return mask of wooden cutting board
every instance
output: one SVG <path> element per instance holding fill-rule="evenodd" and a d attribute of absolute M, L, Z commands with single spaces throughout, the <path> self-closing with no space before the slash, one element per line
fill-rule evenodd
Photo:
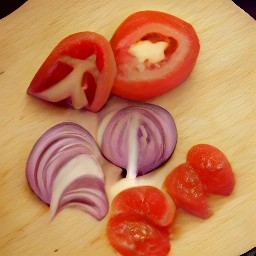
<path fill-rule="evenodd" d="M 26 95 L 26 90 L 33 76 L 43 61 L 55 45 L 64 37 L 78 31 L 96 31 L 109 39 L 117 26 L 127 16 L 135 11 L 148 9 L 164 11 L 177 16 L 193 24 L 200 38 L 201 50 L 197 64 L 191 76 L 183 85 L 171 92 L 151 101 L 164 107 L 171 112 L 176 122 L 179 136 L 176 150 L 169 162 L 151 175 L 149 180 L 159 187 L 167 174 L 174 167 L 185 160 L 187 150 L 193 145 L 199 143 L 208 143 L 216 146 L 225 152 L 232 164 L 236 177 L 236 187 L 231 197 L 225 198 L 213 197 L 210 203 L 215 214 L 207 221 L 202 221 L 179 211 L 172 238 L 172 256 L 185 255 L 236 256 L 256 246 L 256 83 L 256 22 L 229 0 L 183 0 L 179 1 L 161 0 L 117 0 L 113 1 L 101 0 L 57 0 L 53 1 L 29 0 L 19 9 L 0 21 L 0 104 L 1 108 L 0 123 L 1 136 L 0 141 L 1 160 L 0 177 L 0 256 L 59 255 L 89 255 L 100 256 L 115 255 L 114 251 L 109 245 L 105 235 L 105 227 L 108 219 L 98 222 L 84 213 L 74 209 L 65 209 L 50 223 L 49 208 L 33 195 L 27 185 L 25 177 L 25 166 L 27 157 L 35 141 L 51 126 L 62 121 L 71 121 L 79 123 L 96 135 L 97 125 L 97 114 L 60 108 L 37 100 Z M 116 175 L 117 170 L 110 166 L 107 176 Z M 107 190 L 111 184 L 107 178 Z"/>

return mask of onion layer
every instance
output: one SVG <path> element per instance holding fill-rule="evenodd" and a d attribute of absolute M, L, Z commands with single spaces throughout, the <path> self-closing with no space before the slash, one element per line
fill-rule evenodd
<path fill-rule="evenodd" d="M 53 216 L 64 208 L 74 206 L 90 214 L 94 217 L 99 220 L 103 219 L 107 213 L 109 208 L 104 186 L 104 175 L 101 166 L 103 158 L 99 149 L 92 135 L 84 128 L 77 124 L 69 122 L 65 122 L 56 125 L 45 132 L 39 139 L 34 146 L 30 154 L 27 162 L 26 173 L 27 179 L 30 186 L 33 191 L 41 200 L 50 205 L 51 211 Z"/>
<path fill-rule="evenodd" d="M 121 109 L 110 112 L 102 119 L 97 138 L 104 156 L 110 161 L 119 167 L 127 169 L 127 177 L 132 178 L 148 173 L 161 165 L 169 159 L 175 148 L 177 141 L 177 130 L 173 119 L 169 112 L 159 106 L 145 103 L 146 104 L 137 104 L 125 107 Z"/>

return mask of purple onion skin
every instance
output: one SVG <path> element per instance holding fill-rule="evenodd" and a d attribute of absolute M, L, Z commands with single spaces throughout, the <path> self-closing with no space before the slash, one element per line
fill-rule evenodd
<path fill-rule="evenodd" d="M 92 215 L 98 220 L 102 220 L 106 215 L 109 209 L 109 207 L 108 200 L 105 193 L 105 186 L 104 179 L 99 180 L 98 178 L 93 177 L 93 175 L 88 175 L 88 177 L 84 177 L 72 183 L 65 189 L 64 194 L 67 194 L 75 189 L 84 187 L 98 191 L 102 194 L 100 198 L 97 199 L 102 201 L 102 204 L 99 205 L 93 198 L 90 198 L 90 193 L 86 194 L 86 196 L 80 197 L 77 195 L 74 196 L 73 199 L 69 199 L 67 200 L 64 198 L 59 206 L 58 212 L 56 212 L 56 214 L 62 210 L 67 206 L 72 203 L 76 208 L 83 210 L 83 205 L 89 206 L 91 210 L 95 212 L 95 214 L 91 214 Z M 91 213 L 88 211 L 89 215 Z"/>
<path fill-rule="evenodd" d="M 98 146 L 93 137 L 89 132 L 80 125 L 70 122 L 64 122 L 56 125 L 47 130 L 38 140 L 33 147 L 27 161 L 26 170 L 26 177 L 31 190 L 35 193 L 37 197 L 48 205 L 50 205 L 53 193 L 53 185 L 56 178 L 66 164 L 70 161 L 81 155 L 87 159 L 92 159 L 98 163 L 98 167 L 103 160 L 103 157 Z M 77 179 L 71 181 L 63 192 L 60 199 L 58 208 L 56 213 L 68 206 L 74 206 L 83 210 L 91 215 L 98 220 L 102 220 L 108 211 L 108 201 L 104 186 L 104 174 L 98 168 L 97 174 L 88 172 L 81 173 Z M 85 191 L 82 195 L 78 190 L 84 188 L 92 190 L 90 193 Z M 70 195 L 72 195 L 72 200 L 70 201 L 66 199 Z M 94 198 L 98 203 L 93 203 L 91 198 Z M 70 169 L 70 173 L 74 170 Z M 87 167 L 85 166 L 85 171 Z"/>
<path fill-rule="evenodd" d="M 43 155 L 48 147 L 60 140 L 67 137 L 67 132 L 76 134 L 74 136 L 80 136 L 81 132 L 86 139 L 86 140 L 90 142 L 90 146 L 95 149 L 95 154 L 98 150 L 100 152 L 96 143 L 92 135 L 85 129 L 81 126 L 72 122 L 62 122 L 48 129 L 37 141 L 34 145 L 31 151 L 27 160 L 26 167 L 26 177 L 30 187 L 35 194 L 43 201 L 47 204 L 51 203 L 50 202 L 50 198 L 45 198 L 38 189 L 38 181 L 36 176 L 39 163 Z M 72 157 L 72 153 L 61 161 L 60 161 L 59 169 L 66 164 Z M 89 148 L 88 152 L 93 152 Z M 35 175 L 31 175 L 32 172 Z"/>
<path fill-rule="evenodd" d="M 140 176 L 152 171 L 164 164 L 172 155 L 177 143 L 177 130 L 172 116 L 168 111 L 159 106 L 147 103 L 140 103 L 134 104 L 134 102 L 131 106 L 127 106 L 116 111 L 108 122 L 102 134 L 101 141 L 101 150 L 104 156 L 112 163 L 124 169 L 128 169 L 128 161 L 129 157 L 128 150 L 128 138 L 127 134 L 129 129 L 137 129 L 137 136 L 136 140 L 139 144 L 138 158 L 137 163 L 137 171 L 136 176 Z M 136 127 L 129 126 L 129 120 L 135 116 L 139 116 L 139 125 Z"/>

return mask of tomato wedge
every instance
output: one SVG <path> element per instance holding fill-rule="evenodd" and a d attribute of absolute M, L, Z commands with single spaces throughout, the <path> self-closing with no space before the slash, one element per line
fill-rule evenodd
<path fill-rule="evenodd" d="M 112 217 L 108 223 L 107 228 L 107 237 L 111 244 L 121 255 L 126 256 L 166 256 L 170 250 L 169 234 L 165 231 L 159 229 L 145 221 L 137 216 L 124 214 L 120 214 Z"/>
<path fill-rule="evenodd" d="M 169 226 L 172 222 L 174 218 L 176 210 L 175 205 L 171 198 L 166 197 L 164 193 L 156 187 L 150 186 L 142 186 L 138 187 L 134 187 L 126 189 L 119 193 L 114 199 L 112 203 L 111 209 L 113 215 L 123 214 L 124 213 L 128 215 L 134 215 L 141 216 L 145 220 L 155 225 L 160 226 Z"/>
<path fill-rule="evenodd" d="M 140 11 L 131 15 L 122 22 L 115 32 L 110 42 L 114 53 L 117 65 L 117 73 L 111 93 L 121 97 L 134 100 L 144 100 L 158 96 L 173 89 L 186 80 L 192 71 L 196 62 L 200 48 L 199 40 L 193 27 L 187 22 L 169 14 L 157 11 Z"/>
<path fill-rule="evenodd" d="M 50 102 L 55 102 L 67 103 L 77 109 L 85 108 L 90 111 L 95 112 L 99 111 L 104 105 L 109 97 L 116 73 L 116 66 L 114 56 L 109 42 L 102 36 L 93 32 L 80 32 L 68 36 L 61 41 L 53 50 L 36 73 L 27 90 L 28 94 Z"/>
<path fill-rule="evenodd" d="M 208 196 L 203 184 L 201 182 L 198 175 L 195 171 L 192 166 L 187 163 L 183 163 L 175 168 L 167 177 L 164 183 L 165 188 L 176 204 L 176 206 L 186 211 L 191 214 L 200 218 L 205 219 L 209 218 L 212 214 L 208 207 L 207 200 L 208 202 Z"/>
<path fill-rule="evenodd" d="M 235 179 L 233 171 L 231 166 L 227 158 L 222 151 L 215 147 L 211 145 L 205 144 L 199 144 L 194 146 L 188 151 L 187 158 L 187 162 L 192 166 L 206 188 L 207 192 L 219 195 L 227 196 L 231 194 L 234 188 L 235 184 Z"/>

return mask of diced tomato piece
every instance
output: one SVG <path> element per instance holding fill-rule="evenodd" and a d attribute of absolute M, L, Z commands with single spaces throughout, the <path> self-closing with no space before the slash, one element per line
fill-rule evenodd
<path fill-rule="evenodd" d="M 187 155 L 187 162 L 192 166 L 206 188 L 207 192 L 219 195 L 227 196 L 230 195 L 234 188 L 235 184 L 235 179 L 233 171 L 231 166 L 226 156 L 220 150 L 213 146 L 206 144 L 199 144 L 192 147 L 189 151 Z"/>
<path fill-rule="evenodd" d="M 176 206 L 181 208 L 191 214 L 203 219 L 208 219 L 211 215 L 211 211 L 210 211 L 207 203 L 208 199 L 207 193 L 199 177 L 195 171 L 192 166 L 187 163 L 183 163 L 174 169 L 167 177 L 164 183 L 165 188 L 176 204 Z"/>
<path fill-rule="evenodd" d="M 117 73 L 112 90 L 113 94 L 125 98 L 136 100 L 144 100 L 158 96 L 175 88 L 187 79 L 191 73 L 198 57 L 200 46 L 198 37 L 194 29 L 190 24 L 179 18 L 163 12 L 146 10 L 137 12 L 126 18 L 117 29 L 110 41 L 115 57 L 117 65 Z"/>
<path fill-rule="evenodd" d="M 46 59 L 33 78 L 27 90 L 28 94 L 47 101 L 57 103 L 69 103 L 73 108 L 78 109 L 84 108 L 90 111 L 95 112 L 99 111 L 104 105 L 108 99 L 111 91 L 116 73 L 116 65 L 114 56 L 109 42 L 102 35 L 92 32 L 80 32 L 70 35 L 65 38 L 57 45 Z"/>
<path fill-rule="evenodd" d="M 144 219 L 149 222 L 159 226 L 167 226 L 171 224 L 174 218 L 175 213 L 176 209 L 174 202 L 163 193 L 162 191 L 155 187 L 151 186 L 140 186 L 126 189 L 119 193 L 114 199 L 112 203 L 112 214 L 116 215 L 122 213 L 141 216 Z"/>
<path fill-rule="evenodd" d="M 108 223 L 107 228 L 107 237 L 111 244 L 121 255 L 126 256 L 165 256 L 169 254 L 170 248 L 170 244 L 168 232 L 161 230 L 153 225 L 147 222 L 140 217 L 128 214 L 120 214 L 112 217 Z"/>

